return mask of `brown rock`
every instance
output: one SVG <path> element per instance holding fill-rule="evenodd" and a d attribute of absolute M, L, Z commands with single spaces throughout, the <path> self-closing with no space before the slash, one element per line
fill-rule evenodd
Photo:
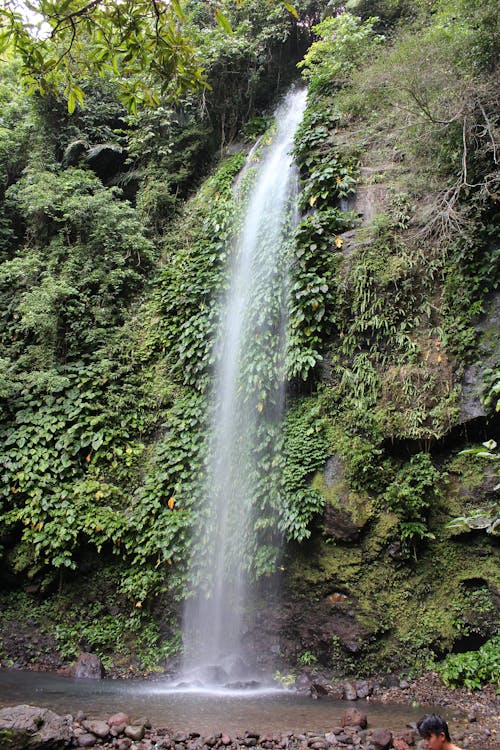
<path fill-rule="evenodd" d="M 117 726 L 122 724 L 126 726 L 131 722 L 128 715 L 122 712 L 114 714 L 109 718 L 107 722 L 109 726 Z"/>
<path fill-rule="evenodd" d="M 394 738 L 393 740 L 393 744 L 394 750 L 409 750 L 409 746 L 407 742 L 404 739 L 400 738 Z"/>
<path fill-rule="evenodd" d="M 387 750 L 390 746 L 392 742 L 393 736 L 389 730 L 385 728 L 377 728 L 372 731 L 371 740 L 373 744 L 377 750 Z"/>
<path fill-rule="evenodd" d="M 341 719 L 341 727 L 352 726 L 359 726 L 363 729 L 367 727 L 367 717 L 366 713 L 354 708 L 350 708 L 346 710 Z"/>

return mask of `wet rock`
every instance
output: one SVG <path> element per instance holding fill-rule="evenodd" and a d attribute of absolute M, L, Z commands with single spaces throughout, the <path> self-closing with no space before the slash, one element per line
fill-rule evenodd
<path fill-rule="evenodd" d="M 373 730 L 371 737 L 371 741 L 377 750 L 386 750 L 390 747 L 393 738 L 392 734 L 388 729 L 384 728 L 377 728 Z"/>
<path fill-rule="evenodd" d="M 353 701 L 357 699 L 357 694 L 356 687 L 351 683 L 347 682 L 345 683 L 344 684 L 344 696 L 346 700 Z"/>
<path fill-rule="evenodd" d="M 107 722 L 110 727 L 117 726 L 122 724 L 126 726 L 130 723 L 129 716 L 125 713 L 119 712 L 110 716 Z"/>
<path fill-rule="evenodd" d="M 144 737 L 145 731 L 145 727 L 142 725 L 126 725 L 124 732 L 127 737 L 134 741 L 139 741 Z"/>
<path fill-rule="evenodd" d="M 73 668 L 73 674 L 76 679 L 101 679 L 104 677 L 105 673 L 104 667 L 100 659 L 96 655 L 89 653 L 82 653 L 78 658 Z"/>
<path fill-rule="evenodd" d="M 66 748 L 71 738 L 71 731 L 68 717 L 62 717 L 47 709 L 26 705 L 19 705 L 0 709 L 0 730 L 8 730 L 11 743 L 8 747 L 14 750 L 26 747 L 55 750 Z"/>
<path fill-rule="evenodd" d="M 97 737 L 104 738 L 108 736 L 109 732 L 109 725 L 106 721 L 90 720 L 86 720 L 82 722 L 83 728 L 88 732 L 92 733 Z"/>
<path fill-rule="evenodd" d="M 369 696 L 371 692 L 371 687 L 367 680 L 363 680 L 356 683 L 356 693 L 358 698 L 363 699 Z"/>
<path fill-rule="evenodd" d="M 355 708 L 348 708 L 344 713 L 342 717 L 340 722 L 342 727 L 347 727 L 358 726 L 363 729 L 367 727 L 367 714 Z"/>
<path fill-rule="evenodd" d="M 86 748 L 90 747 L 94 747 L 96 742 L 96 736 L 91 733 L 84 733 L 78 737 L 78 747 Z"/>

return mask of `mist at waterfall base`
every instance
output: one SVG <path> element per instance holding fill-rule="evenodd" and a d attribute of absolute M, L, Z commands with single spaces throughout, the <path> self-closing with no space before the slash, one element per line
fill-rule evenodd
<path fill-rule="evenodd" d="M 203 487 L 204 502 L 192 543 L 190 570 L 193 589 L 185 605 L 183 624 L 184 658 L 181 679 L 189 686 L 252 683 L 251 656 L 245 652 L 243 638 L 248 616 L 247 609 L 252 570 L 267 554 L 270 560 L 276 553 L 280 478 L 273 459 L 278 443 L 284 403 L 284 392 L 289 258 L 287 248 L 297 215 L 294 203 L 297 191 L 297 175 L 292 156 L 293 139 L 305 109 L 306 91 L 296 90 L 289 93 L 276 113 L 276 133 L 254 167 L 252 152 L 244 172 L 255 171 L 253 185 L 243 198 L 244 208 L 233 244 L 226 291 L 221 308 L 212 390 L 210 396 L 211 414 L 207 464 Z M 264 454 L 267 468 L 264 475 L 261 467 Z M 237 189 L 243 193 L 240 179 Z"/>

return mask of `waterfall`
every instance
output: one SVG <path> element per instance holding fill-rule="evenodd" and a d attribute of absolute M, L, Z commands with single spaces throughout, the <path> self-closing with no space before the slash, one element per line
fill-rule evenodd
<path fill-rule="evenodd" d="M 184 677 L 208 684 L 224 683 L 250 676 L 244 645 L 244 632 L 247 621 L 246 609 L 251 578 L 272 562 L 277 534 L 277 508 L 279 500 L 279 462 L 275 460 L 283 409 L 286 341 L 289 250 L 293 226 L 297 217 L 292 203 L 296 194 L 297 176 L 291 153 L 294 135 L 304 112 L 306 91 L 292 91 L 276 111 L 276 132 L 270 144 L 264 147 L 252 185 L 247 191 L 237 186 L 245 205 L 234 240 L 227 292 L 223 301 L 215 359 L 213 389 L 211 393 L 211 425 L 204 492 L 205 504 L 199 516 L 199 526 L 192 545 L 190 575 L 193 582 L 193 592 L 186 602 L 183 625 L 184 649 Z"/>

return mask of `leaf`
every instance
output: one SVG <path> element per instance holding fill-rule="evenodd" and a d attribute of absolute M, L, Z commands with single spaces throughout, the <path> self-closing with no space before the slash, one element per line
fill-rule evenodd
<path fill-rule="evenodd" d="M 342 237 L 338 236 L 337 235 L 334 239 L 334 243 L 337 248 L 342 248 L 344 242 Z"/>
<path fill-rule="evenodd" d="M 311 207 L 315 204 L 317 200 L 317 196 L 314 195 L 309 198 L 309 204 Z"/>
<path fill-rule="evenodd" d="M 233 30 L 229 20 L 225 14 L 218 8 L 215 12 L 215 17 L 218 24 L 225 32 L 232 35 L 233 34 Z"/>
<path fill-rule="evenodd" d="M 175 497 L 170 497 L 167 503 L 168 508 L 171 510 L 174 508 L 176 501 Z"/>
<path fill-rule="evenodd" d="M 283 3 L 287 11 L 291 13 L 297 20 L 299 19 L 299 15 L 295 7 L 291 4 L 287 2 Z"/>

